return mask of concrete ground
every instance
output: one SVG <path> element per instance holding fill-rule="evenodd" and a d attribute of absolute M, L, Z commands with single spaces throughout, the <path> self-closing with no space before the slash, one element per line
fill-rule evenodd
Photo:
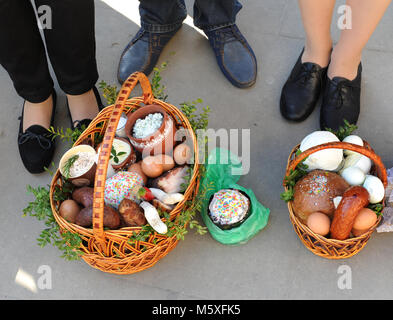
<path fill-rule="evenodd" d="M 152 268 L 138 274 L 123 276 L 106 274 L 92 268 L 83 262 L 67 262 L 59 257 L 59 251 L 53 247 L 41 248 L 36 244 L 36 238 L 44 226 L 33 218 L 22 218 L 22 210 L 32 198 L 25 190 L 27 185 L 46 185 L 51 177 L 47 174 L 31 175 L 25 171 L 19 157 L 16 141 L 18 121 L 23 100 L 15 93 L 6 71 L 0 69 L 0 104 L 4 114 L 0 119 L 0 173 L 3 191 L 0 196 L 2 211 L 0 218 L 0 298 L 5 299 L 382 299 L 393 297 L 393 234 L 374 234 L 363 251 L 349 260 L 331 261 L 315 256 L 304 247 L 293 230 L 285 203 L 280 201 L 281 183 L 289 150 L 307 134 L 318 129 L 319 110 L 315 111 L 308 120 L 300 124 L 289 124 L 281 118 L 278 107 L 281 88 L 303 46 L 304 35 L 296 0 L 247 0 L 238 16 L 238 25 L 254 49 L 258 60 L 259 73 L 256 85 L 252 89 L 242 90 L 232 87 L 219 70 L 207 41 L 190 23 L 185 25 L 165 49 L 160 61 L 170 61 L 163 75 L 170 102 L 176 105 L 184 101 L 202 98 L 212 109 L 210 127 L 215 128 L 251 128 L 251 172 L 240 180 L 240 184 L 252 188 L 262 203 L 271 209 L 270 219 L 267 227 L 245 245 L 234 247 L 224 246 L 213 240 L 210 235 L 198 236 L 191 231 L 176 249 Z M 393 42 L 390 37 L 393 26 L 393 7 L 390 7 L 363 54 L 364 74 L 361 112 L 358 134 L 367 139 L 382 158 L 388 168 L 393 167 L 393 120 L 391 107 L 393 100 Z M 96 0 L 97 56 L 101 80 L 115 84 L 119 57 L 123 48 L 138 29 L 137 0 Z M 49 265 L 52 271 L 52 289 L 32 291 L 14 281 L 19 270 L 26 272 L 34 284 L 40 277 L 38 270 L 41 265 Z M 337 269 L 342 265 L 350 266 L 352 273 L 352 289 L 340 290 L 338 284 L 340 276 Z M 61 92 L 57 117 L 57 126 L 68 126 L 64 96 Z M 336 26 L 337 14 L 331 29 L 337 41 L 339 32 Z M 63 144 L 56 152 L 56 164 L 66 148 Z M 187 1 L 189 12 L 192 17 L 192 1 Z"/>

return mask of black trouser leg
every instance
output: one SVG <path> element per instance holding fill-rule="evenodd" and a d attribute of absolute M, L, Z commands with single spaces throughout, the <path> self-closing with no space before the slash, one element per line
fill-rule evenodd
<path fill-rule="evenodd" d="M 49 57 L 60 86 L 65 93 L 73 95 L 78 95 L 86 92 L 94 86 L 98 79 L 96 59 L 94 0 L 35 0 L 37 9 L 41 6 L 47 6 L 51 8 L 52 16 L 52 29 L 43 29 Z"/>
<path fill-rule="evenodd" d="M 44 30 L 45 40 L 47 46 L 48 54 L 60 86 L 67 94 L 78 95 L 90 90 L 95 84 L 98 78 L 95 54 L 94 15 L 94 0 L 35 0 L 36 7 L 46 6 L 42 12 L 51 15 L 52 27 Z M 9 74 L 19 95 L 28 101 L 37 103 L 46 100 L 52 91 L 53 83 L 48 70 L 48 65 L 44 45 L 40 35 L 34 11 L 29 0 L 0 0 L 0 62 Z"/>
<path fill-rule="evenodd" d="M 30 2 L 26 0 L 0 0 L 0 63 L 6 70 L 9 74 L 19 95 L 30 102 L 37 103 L 44 101 L 49 97 L 53 88 L 53 82 L 50 76 L 46 56 L 44 45 L 41 38 L 37 24 L 35 14 Z"/>

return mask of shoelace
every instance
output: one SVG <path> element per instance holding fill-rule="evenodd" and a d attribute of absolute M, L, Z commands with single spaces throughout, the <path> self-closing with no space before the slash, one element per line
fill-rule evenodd
<path fill-rule="evenodd" d="M 357 86 L 352 84 L 351 82 L 347 81 L 341 81 L 337 83 L 336 84 L 333 80 L 333 83 L 335 87 L 334 91 L 332 93 L 332 99 L 334 99 L 336 107 L 336 109 L 340 109 L 343 105 L 344 99 L 344 93 L 343 89 L 344 87 L 347 88 L 352 91 L 353 89 L 359 87 Z"/>
<path fill-rule="evenodd" d="M 243 42 L 244 41 L 240 38 L 242 37 L 238 38 L 236 35 L 237 30 L 233 28 L 235 27 L 230 26 L 225 28 L 219 29 L 217 31 L 219 37 L 219 41 L 229 42 L 230 41 L 239 41 Z"/>
<path fill-rule="evenodd" d="M 19 135 L 18 141 L 19 145 L 21 145 L 31 140 L 36 139 L 39 144 L 41 147 L 42 148 L 46 150 L 50 149 L 52 145 L 52 143 L 50 139 L 42 135 L 33 133 L 34 132 L 27 131 L 26 132 Z"/>
<path fill-rule="evenodd" d="M 303 63 L 301 66 L 301 70 L 298 76 L 295 80 L 295 82 L 301 81 L 304 84 L 308 81 L 315 76 L 316 73 L 318 73 L 318 70 L 316 65 L 312 65 L 311 70 L 307 68 Z"/>

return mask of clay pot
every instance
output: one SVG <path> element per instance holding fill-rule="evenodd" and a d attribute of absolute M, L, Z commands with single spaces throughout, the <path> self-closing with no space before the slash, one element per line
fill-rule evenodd
<path fill-rule="evenodd" d="M 91 153 L 94 161 L 91 167 L 84 173 L 79 176 L 75 177 L 71 177 L 67 180 L 73 183 L 75 186 L 80 187 L 92 185 L 94 181 L 97 166 L 95 161 L 97 156 L 96 151 L 91 146 L 87 145 L 80 145 L 75 147 L 74 147 L 67 151 L 60 160 L 59 167 L 60 172 L 64 177 L 63 167 L 67 160 L 71 157 L 79 153 L 84 152 Z"/>
<path fill-rule="evenodd" d="M 127 158 L 120 163 L 118 164 L 112 164 L 113 169 L 116 170 L 120 170 L 136 162 L 136 157 L 137 159 L 136 153 L 132 145 L 128 139 L 119 137 L 115 137 L 114 140 L 120 140 L 126 143 L 130 146 L 130 153 Z M 97 148 L 97 153 L 99 153 L 102 142 Z"/>
<path fill-rule="evenodd" d="M 170 115 L 159 105 L 147 105 L 140 108 L 134 112 L 128 114 L 128 120 L 126 124 L 126 131 L 127 135 L 135 149 L 144 155 L 142 156 L 162 154 L 171 154 L 175 143 L 175 137 L 176 129 L 174 121 Z M 154 133 L 142 139 L 135 138 L 133 135 L 133 128 L 136 121 L 144 118 L 151 113 L 161 113 L 163 116 L 163 122 L 160 128 Z"/>

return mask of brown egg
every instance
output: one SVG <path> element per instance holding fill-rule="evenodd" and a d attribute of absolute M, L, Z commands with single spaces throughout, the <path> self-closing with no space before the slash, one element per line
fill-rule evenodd
<path fill-rule="evenodd" d="M 159 154 L 161 155 L 156 155 L 155 157 L 159 163 L 163 165 L 163 169 L 164 171 L 168 171 L 172 169 L 175 165 L 174 159 L 170 156 L 165 154 Z"/>
<path fill-rule="evenodd" d="M 356 218 L 355 219 L 353 227 L 352 232 L 354 236 L 359 236 L 363 234 L 369 230 L 376 222 L 377 221 L 377 217 L 376 213 L 372 210 L 368 208 L 364 208 L 359 211 L 359 212 Z"/>
<path fill-rule="evenodd" d="M 164 171 L 163 166 L 157 158 L 153 156 L 148 156 L 142 160 L 141 168 L 145 175 L 151 178 L 155 178 L 161 176 Z"/>
<path fill-rule="evenodd" d="M 315 212 L 310 215 L 309 216 L 307 220 L 307 226 L 315 233 L 324 236 L 328 234 L 330 230 L 330 220 L 328 216 L 327 215 L 320 212 Z"/>
<path fill-rule="evenodd" d="M 146 185 L 148 179 L 146 175 L 143 171 L 141 165 L 141 161 L 137 163 L 135 163 L 129 166 L 128 171 L 129 172 L 134 172 L 140 175 L 142 178 L 144 185 Z"/>
<path fill-rule="evenodd" d="M 62 202 L 59 209 L 59 213 L 63 218 L 69 222 L 74 223 L 75 223 L 76 217 L 81 210 L 79 206 L 76 201 L 70 199 Z"/>
<path fill-rule="evenodd" d="M 173 154 L 173 157 L 175 161 L 178 165 L 183 165 L 187 163 L 191 158 L 192 154 L 191 149 L 187 144 L 183 143 L 175 147 Z"/>

